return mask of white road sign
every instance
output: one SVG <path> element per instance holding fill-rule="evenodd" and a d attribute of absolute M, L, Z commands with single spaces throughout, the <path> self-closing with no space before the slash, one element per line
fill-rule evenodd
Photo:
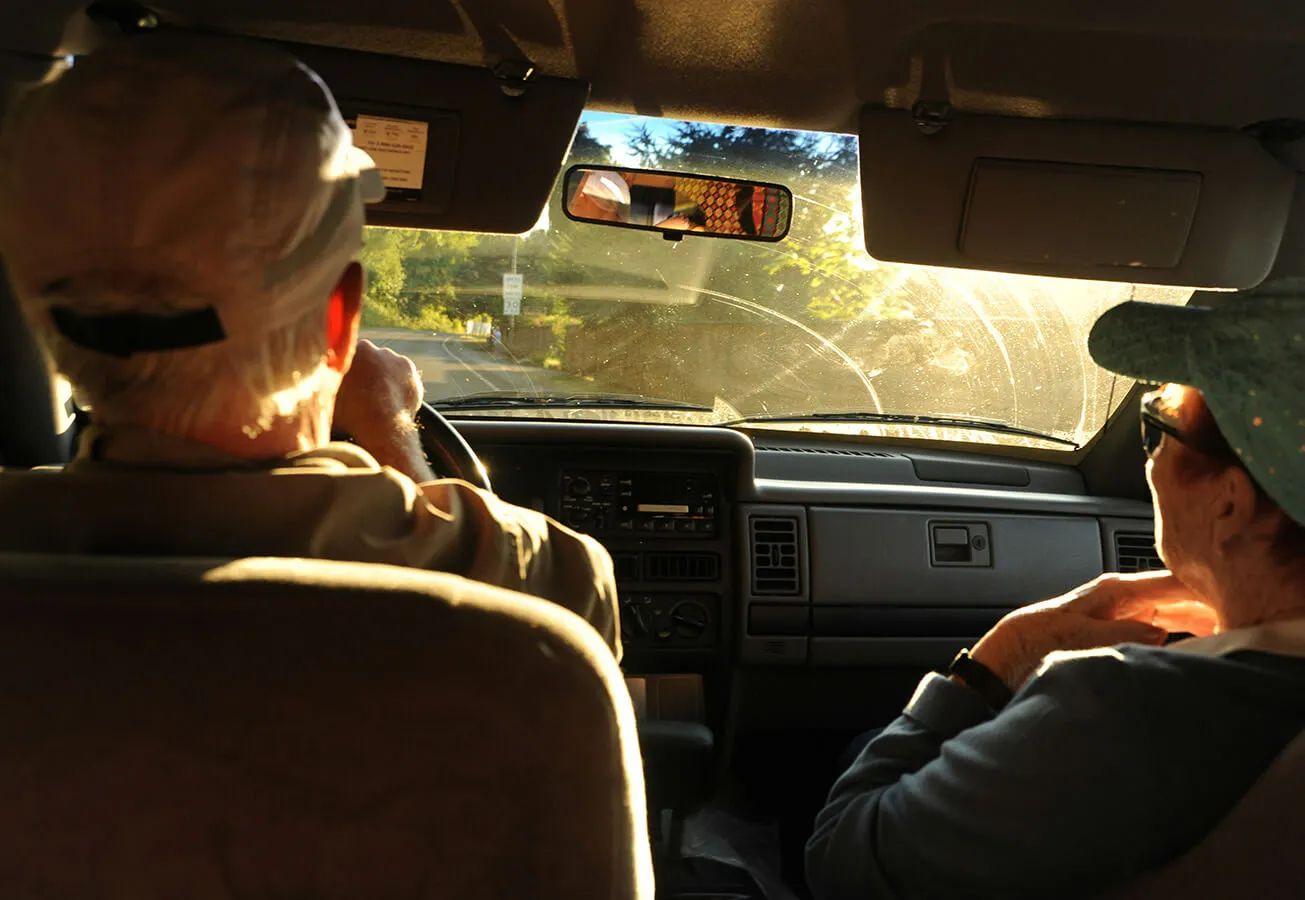
<path fill-rule="evenodd" d="M 524 278 L 523 274 L 504 273 L 502 290 L 504 303 L 503 314 L 507 316 L 520 315 L 521 304 L 523 293 L 523 284 Z"/>

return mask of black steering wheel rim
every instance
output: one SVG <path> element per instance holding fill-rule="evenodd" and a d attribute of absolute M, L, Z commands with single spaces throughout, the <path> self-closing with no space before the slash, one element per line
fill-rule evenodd
<path fill-rule="evenodd" d="M 486 491 L 492 491 L 487 471 L 475 452 L 464 438 L 448 420 L 428 403 L 423 402 L 417 411 L 416 418 L 421 445 L 429 463 L 439 474 L 463 480 Z"/>

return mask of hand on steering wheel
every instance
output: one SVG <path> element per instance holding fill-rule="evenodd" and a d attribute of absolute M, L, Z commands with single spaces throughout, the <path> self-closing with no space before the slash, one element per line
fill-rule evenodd
<path fill-rule="evenodd" d="M 380 451 L 395 449 L 384 444 L 393 444 L 404 432 L 395 426 L 395 421 L 410 417 L 417 424 L 415 437 L 431 469 L 441 476 L 459 478 L 485 490 L 491 489 L 485 468 L 467 442 L 439 412 L 422 400 L 424 388 L 415 364 L 408 358 L 363 338 L 357 344 L 352 362 L 341 383 L 335 402 L 334 424 L 337 431 L 380 457 L 391 455 Z"/>
<path fill-rule="evenodd" d="M 416 418 L 421 444 L 428 462 L 436 472 L 466 481 L 476 487 L 492 492 L 487 471 L 475 452 L 462 436 L 443 415 L 426 402 L 422 402 L 417 411 Z"/>

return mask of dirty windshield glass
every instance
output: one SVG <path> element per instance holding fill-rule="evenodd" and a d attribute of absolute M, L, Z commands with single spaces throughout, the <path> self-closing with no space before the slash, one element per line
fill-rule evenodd
<path fill-rule="evenodd" d="M 566 164 L 618 164 L 782 182 L 794 191 L 793 223 L 788 238 L 775 244 L 688 237 L 677 244 L 650 233 L 569 221 L 562 212 L 559 186 L 535 229 L 518 237 L 369 227 L 363 256 L 368 282 L 363 335 L 412 357 L 422 372 L 428 400 L 448 414 L 501 415 L 659 423 L 720 424 L 742 420 L 765 427 L 1072 448 L 1090 440 L 1131 385 L 1095 366 L 1086 353 L 1086 334 L 1102 310 L 1129 299 L 1183 303 L 1188 290 L 881 264 L 863 249 L 855 137 L 586 113 Z"/>

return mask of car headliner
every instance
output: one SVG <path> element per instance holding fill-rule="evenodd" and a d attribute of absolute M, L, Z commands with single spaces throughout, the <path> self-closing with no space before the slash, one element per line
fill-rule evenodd
<path fill-rule="evenodd" d="M 856 112 L 865 105 L 909 108 L 918 100 L 948 100 L 959 111 L 1023 116 L 1181 123 L 1237 128 L 1261 121 L 1305 116 L 1305 5 L 1266 0 L 1229 3 L 1140 0 L 1102 0 L 1089 4 L 1050 4 L 1042 0 L 895 0 L 371 0 L 163 0 L 151 6 L 168 23 L 480 66 L 523 52 L 544 74 L 582 77 L 593 83 L 591 106 L 612 111 L 845 132 L 856 131 Z M 45 55 L 78 47 L 60 36 L 79 5 L 71 0 L 3 0 L 0 4 L 0 49 Z"/>

